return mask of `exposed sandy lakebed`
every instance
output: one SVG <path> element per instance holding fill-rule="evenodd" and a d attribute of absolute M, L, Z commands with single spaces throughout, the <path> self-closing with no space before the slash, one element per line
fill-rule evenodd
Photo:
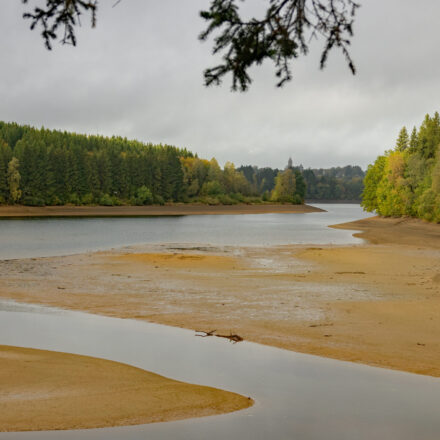
<path fill-rule="evenodd" d="M 88 357 L 42 350 L 4 346 L 0 346 L 0 431 L 54 430 L 59 429 L 79 429 L 158 422 L 211 415 L 239 410 L 251 405 L 252 401 L 246 397 L 213 388 L 183 383 L 127 365 L 116 362 Z"/>
<path fill-rule="evenodd" d="M 372 244 L 345 246 L 281 246 L 268 248 L 173 245 L 153 245 L 123 248 L 119 250 L 72 256 L 0 261 L 0 296 L 18 301 L 43 304 L 111 316 L 139 319 L 197 330 L 216 330 L 217 334 L 237 334 L 248 340 L 296 351 L 440 377 L 440 227 L 415 220 L 404 220 L 371 218 L 343 226 L 363 232 Z"/>

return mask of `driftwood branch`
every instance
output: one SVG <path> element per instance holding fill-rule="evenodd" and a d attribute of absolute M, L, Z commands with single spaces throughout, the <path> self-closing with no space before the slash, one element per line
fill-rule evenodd
<path fill-rule="evenodd" d="M 221 334 L 215 335 L 215 336 L 228 339 L 232 342 L 235 343 L 243 341 L 243 338 L 237 334 L 232 334 L 232 332 L 231 331 L 229 335 L 219 335 Z"/>
<path fill-rule="evenodd" d="M 227 339 L 234 343 L 240 342 L 244 340 L 242 337 L 237 334 L 232 334 L 232 332 L 231 331 L 229 335 L 215 334 L 216 330 L 207 331 L 195 330 L 196 334 L 195 336 L 204 337 L 214 336 Z"/>
<path fill-rule="evenodd" d="M 205 331 L 195 330 L 196 334 L 196 336 L 203 337 L 214 336 L 214 334 L 216 330 L 212 330 L 208 332 Z"/>

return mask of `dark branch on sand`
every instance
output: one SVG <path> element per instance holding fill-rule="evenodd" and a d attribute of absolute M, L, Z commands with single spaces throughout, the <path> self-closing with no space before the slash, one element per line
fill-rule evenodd
<path fill-rule="evenodd" d="M 215 334 L 216 330 L 212 330 L 207 332 L 205 331 L 195 330 L 196 334 L 195 336 L 204 337 L 214 336 L 227 339 L 232 342 L 235 343 L 240 342 L 244 340 L 242 337 L 237 334 L 232 334 L 232 332 L 228 335 Z"/>
<path fill-rule="evenodd" d="M 196 334 L 195 336 L 203 337 L 214 336 L 214 334 L 216 330 L 212 330 L 208 332 L 205 331 L 195 330 Z"/>

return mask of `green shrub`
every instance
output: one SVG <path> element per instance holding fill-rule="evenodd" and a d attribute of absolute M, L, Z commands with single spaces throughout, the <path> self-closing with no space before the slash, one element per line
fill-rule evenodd
<path fill-rule="evenodd" d="M 436 199 L 436 193 L 431 189 L 427 189 L 420 198 L 420 202 L 418 210 L 418 216 L 426 220 L 432 221 L 434 216 L 434 210 Z"/>
<path fill-rule="evenodd" d="M 199 202 L 203 203 L 204 204 L 215 206 L 215 205 L 219 205 L 221 204 L 218 198 L 217 197 L 205 196 L 199 198 Z"/>
<path fill-rule="evenodd" d="M 204 183 L 201 189 L 200 193 L 203 195 L 208 195 L 213 196 L 218 195 L 224 193 L 223 188 L 220 182 L 216 180 L 212 181 L 211 181 Z"/>
<path fill-rule="evenodd" d="M 90 205 L 94 203 L 94 197 L 92 193 L 87 193 L 81 197 L 81 204 L 84 205 Z"/>
<path fill-rule="evenodd" d="M 73 193 L 69 195 L 69 203 L 76 205 L 80 205 L 81 203 L 80 197 L 79 197 L 77 193 Z"/>
<path fill-rule="evenodd" d="M 154 202 L 153 196 L 150 190 L 145 186 L 141 186 L 141 187 L 137 189 L 136 193 L 135 202 L 136 205 L 150 205 Z M 156 202 L 159 203 L 161 202 Z"/>
<path fill-rule="evenodd" d="M 250 197 L 244 197 L 244 202 L 248 204 L 258 204 L 262 203 L 262 201 L 260 197 L 252 196 Z"/>
<path fill-rule="evenodd" d="M 113 206 L 113 201 L 112 197 L 108 194 L 104 194 L 99 200 L 99 204 L 103 206 Z"/>
<path fill-rule="evenodd" d="M 186 204 L 189 203 L 193 202 L 192 201 L 191 198 L 184 194 L 182 198 L 182 202 Z"/>
<path fill-rule="evenodd" d="M 22 199 L 22 201 L 23 205 L 32 206 L 45 206 L 45 202 L 44 199 L 41 198 L 36 196 L 27 196 Z"/>
<path fill-rule="evenodd" d="M 113 196 L 111 197 L 113 206 L 122 206 L 123 204 L 121 200 L 116 196 Z"/>
<path fill-rule="evenodd" d="M 243 194 L 239 193 L 232 193 L 228 195 L 239 203 L 243 203 L 245 202 L 245 198 L 244 198 Z"/>
<path fill-rule="evenodd" d="M 165 202 L 162 196 L 158 195 L 154 195 L 153 198 L 153 200 L 155 204 L 164 205 L 165 203 Z"/>
<path fill-rule="evenodd" d="M 62 200 L 58 197 L 56 195 L 52 195 L 50 199 L 49 205 L 54 206 L 62 205 L 64 204 Z"/>
<path fill-rule="evenodd" d="M 303 204 L 303 200 L 301 196 L 299 194 L 295 194 L 293 198 L 293 199 L 292 203 L 295 204 Z"/>
<path fill-rule="evenodd" d="M 232 199 L 229 195 L 221 194 L 217 197 L 219 201 L 219 202 L 224 205 L 233 205 L 238 203 L 236 200 Z"/>

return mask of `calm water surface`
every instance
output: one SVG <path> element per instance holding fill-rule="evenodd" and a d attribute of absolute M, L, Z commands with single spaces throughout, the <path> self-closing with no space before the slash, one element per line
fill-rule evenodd
<path fill-rule="evenodd" d="M 326 243 L 343 244 L 361 242 L 352 236 L 352 231 L 337 230 L 326 227 L 330 225 L 360 219 L 371 215 L 363 212 L 359 205 L 341 204 L 315 205 L 328 211 L 326 212 L 299 214 L 216 215 L 167 217 L 125 218 L 55 218 L 0 220 L 0 259 L 62 255 L 107 249 L 130 245 L 149 243 L 184 243 L 226 245 L 275 245 L 301 243 L 322 244 Z"/>
<path fill-rule="evenodd" d="M 438 440 L 440 436 L 440 380 L 295 353 L 245 342 L 234 345 L 218 338 L 198 338 L 190 331 L 136 321 L 118 319 L 0 301 L 0 344 L 47 349 L 93 356 L 123 362 L 179 380 L 222 388 L 250 396 L 257 402 L 251 409 L 231 414 L 199 419 L 130 427 L 75 431 L 0 434 L 0 440 L 163 440 L 167 439 L 188 440 L 260 439 L 287 440 Z M 364 214 L 357 205 L 323 205 L 327 213 L 279 215 L 204 216 L 148 218 L 6 220 L 0 221 L 0 258 L 12 258 L 67 254 L 134 244 L 161 242 L 260 245 L 295 243 L 353 243 L 352 232 L 329 229 L 327 225 L 362 218 Z"/>
<path fill-rule="evenodd" d="M 233 414 L 174 422 L 120 428 L 74 431 L 0 434 L 0 440 L 163 440 L 167 439 L 188 440 L 370 440 L 438 440 L 440 436 L 440 380 L 436 379 L 295 353 L 245 342 L 234 345 L 217 338 L 198 338 L 190 331 L 136 321 L 101 317 L 86 314 L 19 305 L 9 302 L 0 302 L 0 343 L 84 354 L 128 363 L 175 379 L 227 389 L 252 397 L 257 401 L 254 407 Z"/>

